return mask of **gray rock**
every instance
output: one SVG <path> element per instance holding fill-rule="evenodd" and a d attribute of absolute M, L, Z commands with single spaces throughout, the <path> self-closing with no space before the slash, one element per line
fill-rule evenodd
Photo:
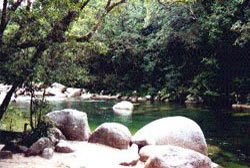
<path fill-rule="evenodd" d="M 128 128 L 125 126 L 121 124 L 117 123 L 105 123 L 101 125 L 100 125 L 92 134 L 89 139 L 89 142 L 92 143 L 98 143 L 102 144 L 116 148 L 121 149 L 128 149 L 129 145 L 131 141 L 131 134 Z"/>
<path fill-rule="evenodd" d="M 45 148 L 43 151 L 41 156 L 44 158 L 49 159 L 51 159 L 53 156 L 54 152 L 53 148 Z"/>
<path fill-rule="evenodd" d="M 0 159 L 12 159 L 13 156 L 11 151 L 0 151 Z"/>
<path fill-rule="evenodd" d="M 40 138 L 39 140 L 32 144 L 32 145 L 25 154 L 27 156 L 32 156 L 41 154 L 44 149 L 46 148 L 53 147 L 54 144 L 52 142 L 49 138 L 43 137 L 44 138 Z"/>
<path fill-rule="evenodd" d="M 140 152 L 140 157 L 142 154 L 147 154 L 149 157 L 145 165 L 145 168 L 211 168 L 211 160 L 206 156 L 202 154 L 192 150 L 186 149 L 179 147 L 167 145 L 164 145 L 160 146 L 147 146 L 142 148 Z"/>
<path fill-rule="evenodd" d="M 136 133 L 132 138 L 132 142 L 136 144 L 140 147 L 147 145 L 172 145 L 182 147 L 187 149 L 191 149 L 195 151 L 199 152 L 205 155 L 207 155 L 207 146 L 205 138 L 202 131 L 198 125 L 198 124 L 191 120 L 187 118 L 183 117 L 168 117 L 160 119 L 159 119 L 152 122 L 148 124 L 142 128 L 138 131 Z"/>
<path fill-rule="evenodd" d="M 70 140 L 74 140 L 87 141 L 90 135 L 90 129 L 88 123 L 87 115 L 86 113 L 71 109 L 63 109 L 65 110 L 51 112 L 46 115 L 53 121 L 57 123 L 58 127 L 66 138 L 66 139 Z"/>
<path fill-rule="evenodd" d="M 74 150 L 72 146 L 67 142 L 63 140 L 60 140 L 58 144 L 56 145 L 55 150 L 56 152 L 61 153 L 70 153 L 74 152 Z"/>

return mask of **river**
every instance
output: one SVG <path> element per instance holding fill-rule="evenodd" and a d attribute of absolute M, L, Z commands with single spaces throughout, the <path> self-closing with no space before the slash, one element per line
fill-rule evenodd
<path fill-rule="evenodd" d="M 51 110 L 57 110 L 67 108 L 71 108 L 86 112 L 88 116 L 89 124 L 92 130 L 93 130 L 99 125 L 105 122 L 118 122 L 127 126 L 130 130 L 133 133 L 151 121 L 164 117 L 173 116 L 185 116 L 192 119 L 198 123 L 203 131 L 209 146 L 209 155 L 212 160 L 227 168 L 245 168 L 250 167 L 249 155 L 250 151 L 250 122 L 249 115 L 243 114 L 234 114 L 231 110 L 211 109 L 204 107 L 197 107 L 166 103 L 157 102 L 153 103 L 148 102 L 135 104 L 135 108 L 132 116 L 127 117 L 125 116 L 119 116 L 114 114 L 112 108 L 116 101 L 84 101 L 76 99 L 74 100 L 68 101 L 50 102 L 50 106 Z M 16 103 L 14 106 L 28 113 L 28 103 Z"/>

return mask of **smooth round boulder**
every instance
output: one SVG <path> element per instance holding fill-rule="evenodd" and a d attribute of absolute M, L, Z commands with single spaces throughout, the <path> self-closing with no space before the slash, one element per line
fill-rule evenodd
<path fill-rule="evenodd" d="M 90 127 L 89 129 L 87 114 L 83 112 L 71 109 L 63 109 L 65 110 L 58 111 L 54 111 L 47 114 L 48 117 L 58 125 L 58 127 L 66 138 L 68 140 L 72 140 L 87 141 L 90 135 Z"/>
<path fill-rule="evenodd" d="M 205 155 L 207 155 L 207 146 L 205 138 L 203 133 L 199 125 L 192 120 L 185 117 L 181 117 L 177 116 L 179 117 L 168 117 L 156 120 L 148 124 L 136 132 L 136 133 L 132 138 L 132 142 L 136 144 L 140 147 L 142 147 L 146 145 L 172 145 L 182 147 L 187 149 L 191 149 L 195 151 L 199 152 Z"/>
<path fill-rule="evenodd" d="M 97 143 L 109 146 L 114 148 L 123 149 L 128 149 L 129 145 L 131 141 L 131 134 L 128 128 L 125 126 L 121 124 L 117 123 L 105 123 L 96 128 L 96 129 L 92 134 L 89 139 L 89 142 L 92 143 Z"/>
<path fill-rule="evenodd" d="M 128 116 L 126 115 L 131 115 L 133 111 L 134 107 L 132 103 L 128 101 L 124 101 L 120 102 L 116 104 L 113 106 L 113 110 L 116 114 L 121 115 Z"/>
<path fill-rule="evenodd" d="M 168 145 L 159 146 L 161 145 L 157 146 L 147 146 L 143 148 L 147 148 L 144 152 L 147 150 L 147 152 L 154 152 L 148 155 L 152 155 L 150 156 L 145 165 L 145 168 L 211 168 L 211 160 L 206 156 L 202 154 L 192 150 L 186 149 L 180 147 Z"/>

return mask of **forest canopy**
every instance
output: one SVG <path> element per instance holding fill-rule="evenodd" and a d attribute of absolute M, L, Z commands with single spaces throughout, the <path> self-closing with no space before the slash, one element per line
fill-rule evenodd
<path fill-rule="evenodd" d="M 203 100 L 205 104 L 213 105 L 217 104 L 226 105 L 236 102 L 249 102 L 250 84 L 250 59 L 249 55 L 250 25 L 250 4 L 248 0 L 183 0 L 179 1 L 169 0 L 69 0 L 39 0 L 33 1 L 13 0 L 0 0 L 1 17 L 0 32 L 0 83 L 12 84 L 12 94 L 16 88 L 30 81 L 41 82 L 48 84 L 59 82 L 68 86 L 86 88 L 95 92 L 103 90 L 107 93 L 121 93 L 128 94 L 136 90 L 139 95 L 159 95 L 165 100 L 180 102 L 184 102 L 188 95 Z M 8 100 L 0 107 L 5 110 L 8 104 Z"/>

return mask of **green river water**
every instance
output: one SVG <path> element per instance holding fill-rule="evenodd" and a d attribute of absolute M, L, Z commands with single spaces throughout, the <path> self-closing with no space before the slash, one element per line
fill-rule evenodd
<path fill-rule="evenodd" d="M 151 121 L 164 117 L 173 116 L 185 116 L 192 119 L 198 123 L 203 131 L 209 146 L 209 157 L 215 162 L 227 168 L 246 168 L 250 167 L 250 125 L 250 115 L 246 114 L 236 114 L 229 110 L 222 110 L 210 109 L 203 107 L 195 107 L 173 104 L 156 102 L 151 104 L 151 102 L 135 104 L 135 108 L 132 116 L 126 117 L 113 114 L 112 106 L 117 102 L 113 101 L 91 101 L 71 100 L 73 101 L 51 102 L 51 110 L 57 110 L 67 108 L 71 108 L 86 112 L 88 116 L 89 124 L 92 130 L 104 122 L 118 122 L 127 126 L 133 134 L 139 129 Z M 28 109 L 29 105 L 26 103 L 13 104 L 17 108 L 27 112 L 26 116 L 28 119 Z"/>

